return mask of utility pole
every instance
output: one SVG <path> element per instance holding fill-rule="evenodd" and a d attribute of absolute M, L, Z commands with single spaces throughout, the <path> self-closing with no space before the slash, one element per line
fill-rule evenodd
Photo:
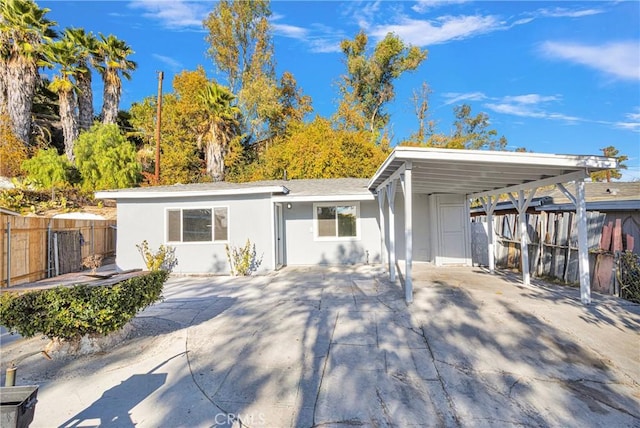
<path fill-rule="evenodd" d="M 158 90 L 157 109 L 156 132 L 156 141 L 155 164 L 155 173 L 154 178 L 156 186 L 159 182 L 160 168 L 160 149 L 161 127 L 162 100 L 162 91 L 163 71 L 158 71 Z"/>

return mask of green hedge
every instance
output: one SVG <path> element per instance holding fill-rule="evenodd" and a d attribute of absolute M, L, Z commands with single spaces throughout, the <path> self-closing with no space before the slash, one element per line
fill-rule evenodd
<path fill-rule="evenodd" d="M 0 324 L 25 337 L 30 337 L 41 334 L 50 338 L 75 339 L 87 334 L 99 334 L 104 335 L 119 330 L 141 310 L 153 303 L 161 299 L 163 285 L 169 274 L 165 271 L 155 271 L 109 286 L 91 286 L 84 284 L 71 287 L 58 287 L 51 289 L 32 291 L 21 294 L 9 292 L 5 292 L 0 295 Z"/>

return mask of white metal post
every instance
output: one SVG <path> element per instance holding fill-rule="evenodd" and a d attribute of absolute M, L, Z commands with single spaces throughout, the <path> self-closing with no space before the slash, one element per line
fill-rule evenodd
<path fill-rule="evenodd" d="M 387 186 L 387 197 L 389 205 L 389 274 L 391 283 L 396 281 L 396 269 L 395 264 L 396 264 L 395 241 L 395 196 L 397 181 L 393 180 Z"/>
<path fill-rule="evenodd" d="M 403 180 L 404 184 L 403 188 L 404 192 L 405 212 L 405 243 L 406 247 L 405 252 L 405 298 L 407 303 L 411 303 L 413 299 L 412 272 L 412 200 L 412 166 L 411 162 L 405 162 L 405 171 Z"/>
<path fill-rule="evenodd" d="M 486 199 L 481 199 L 482 204 L 487 216 L 487 225 L 488 247 L 488 260 L 489 270 L 491 274 L 495 273 L 495 248 L 494 237 L 493 214 L 497 204 L 498 198 L 490 195 Z"/>
<path fill-rule="evenodd" d="M 385 261 L 388 257 L 384 256 L 387 252 L 385 234 L 386 234 L 385 225 L 384 207 L 385 197 L 385 191 L 383 188 L 382 190 L 378 190 L 377 195 L 379 210 L 380 234 L 380 241 L 381 246 L 380 251 L 380 261 L 382 266 L 384 266 Z"/>
<path fill-rule="evenodd" d="M 585 197 L 585 187 L 583 179 L 576 181 L 576 209 L 578 225 L 578 248 L 581 300 L 583 304 L 591 304 L 590 276 L 589 269 L 588 244 L 587 215 Z"/>
<path fill-rule="evenodd" d="M 519 212 L 519 222 L 521 238 L 521 261 L 523 278 L 523 282 L 526 286 L 530 284 L 529 256 L 528 251 L 528 236 L 526 214 L 527 206 L 525 205 L 524 192 L 523 190 L 519 190 L 518 194 Z"/>

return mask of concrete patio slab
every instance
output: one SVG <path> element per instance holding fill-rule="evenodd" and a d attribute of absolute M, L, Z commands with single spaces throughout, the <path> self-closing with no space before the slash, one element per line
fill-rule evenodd
<path fill-rule="evenodd" d="M 512 275 L 492 275 L 475 268 L 441 268 L 417 264 L 414 268 L 414 304 L 406 306 L 401 283 L 391 284 L 380 266 L 286 268 L 272 274 L 248 278 L 208 277 L 171 277 L 164 288 L 164 300 L 147 308 L 132 321 L 134 329 L 127 340 L 109 352 L 54 362 L 31 356 L 19 366 L 17 385 L 40 384 L 33 427 L 133 426 L 148 427 L 248 427 L 443 426 L 567 426 L 638 427 L 640 418 L 640 306 L 608 296 L 594 295 L 594 304 L 585 308 L 580 302 L 578 290 L 537 282 L 526 288 Z M 16 340 L 2 347 L 2 368 L 18 356 L 45 347 L 44 338 Z"/>

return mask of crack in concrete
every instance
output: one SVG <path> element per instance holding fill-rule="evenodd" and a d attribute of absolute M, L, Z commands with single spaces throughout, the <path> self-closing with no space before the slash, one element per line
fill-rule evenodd
<path fill-rule="evenodd" d="M 313 413 L 313 426 L 316 426 L 316 413 L 323 381 L 328 364 L 330 351 L 333 343 L 334 334 L 337 327 L 337 324 L 340 313 L 338 312 L 336 315 L 333 328 L 331 334 L 325 357 L 325 360 L 323 366 L 322 372 L 320 376 L 320 381 L 318 384 L 318 389 L 316 397 L 314 404 Z"/>
<path fill-rule="evenodd" d="M 382 409 L 385 420 L 387 426 L 393 426 L 393 419 L 389 412 L 389 410 L 380 392 L 379 388 L 376 388 L 376 395 L 378 399 L 378 401 Z"/>
<path fill-rule="evenodd" d="M 445 383 L 435 362 L 436 361 L 435 356 L 431 347 L 425 331 L 422 325 L 420 328 L 422 332 L 422 337 L 429 353 L 435 369 L 438 381 L 445 397 L 453 419 L 457 427 L 462 425 L 457 414 L 452 398 L 449 393 L 446 387 Z"/>

